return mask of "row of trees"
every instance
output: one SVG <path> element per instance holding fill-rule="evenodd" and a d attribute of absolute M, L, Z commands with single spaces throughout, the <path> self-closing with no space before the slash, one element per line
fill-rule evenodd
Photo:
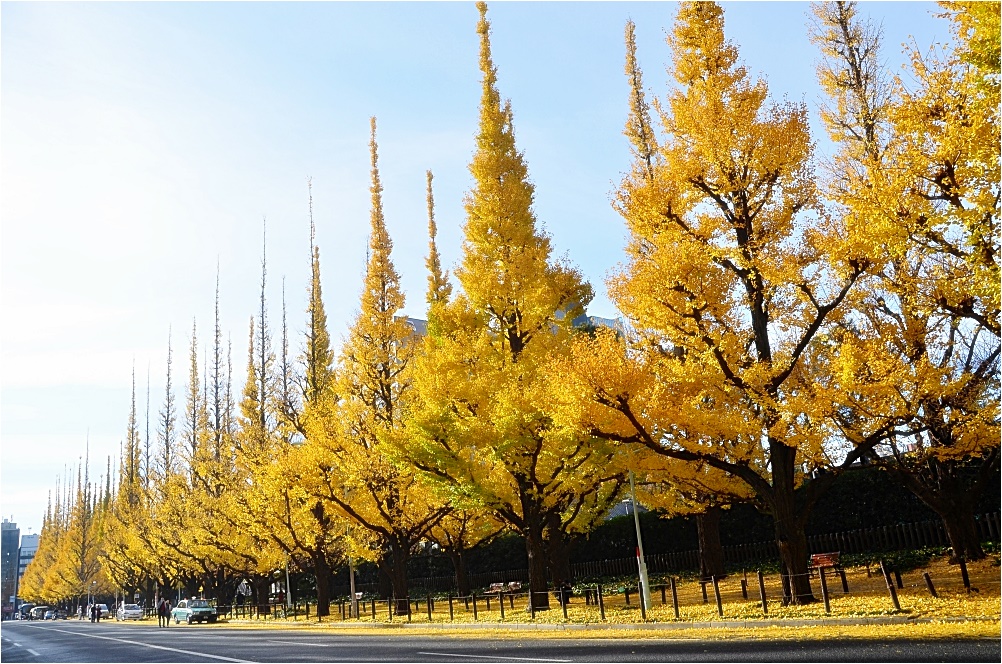
<path fill-rule="evenodd" d="M 821 115 L 838 152 L 827 164 L 816 164 L 804 104 L 770 103 L 765 81 L 752 79 L 724 34 L 723 10 L 713 2 L 682 3 L 669 39 L 676 87 L 648 105 L 630 22 L 626 29 L 630 111 L 626 129 L 635 158 L 613 201 L 629 229 L 626 265 L 609 280 L 610 293 L 630 324 L 616 331 L 577 325 L 593 293 L 576 268 L 555 258 L 532 210 L 534 189 L 515 141 L 512 106 L 498 91 L 484 3 L 478 4 L 482 97 L 456 292 L 437 251 L 431 172 L 427 173 L 429 242 L 426 331 L 407 319 L 383 214 L 374 118 L 371 129 L 371 237 L 360 308 L 339 353 L 332 347 L 322 300 L 319 249 L 313 239 L 305 337 L 298 357 L 290 357 L 284 296 L 280 341 L 274 348 L 264 293 L 268 271 L 263 257 L 260 307 L 250 322 L 247 379 L 238 403 L 233 392 L 231 350 L 224 348 L 218 313 L 209 356 L 201 366 L 193 327 L 185 404 L 174 403 L 169 348 L 167 395 L 158 417 L 156 443 L 138 431 L 134 393 L 116 486 L 105 491 L 92 549 L 96 567 L 55 585 L 66 564 L 32 565 L 22 594 L 46 599 L 83 594 L 94 579 L 128 590 L 185 584 L 226 599 L 245 577 L 264 595 L 273 571 L 287 564 L 313 572 L 321 616 L 329 611 L 331 571 L 352 557 L 377 561 L 392 597 L 407 597 L 406 562 L 419 541 L 434 541 L 452 556 L 463 585 L 462 552 L 507 528 L 525 537 L 534 604 L 547 606 L 547 576 L 557 583 L 569 577 L 567 550 L 572 537 L 589 531 L 621 495 L 628 470 L 637 473 L 648 505 L 705 514 L 700 543 L 712 544 L 714 516 L 726 505 L 750 500 L 773 517 L 792 602 L 811 601 L 804 530 L 810 511 L 839 472 L 861 459 L 882 465 L 944 518 L 958 559 L 983 556 L 973 523 L 973 502 L 986 478 L 998 473 L 999 289 L 999 3 L 944 4 L 957 38 L 952 49 L 913 54 L 908 85 L 881 69 L 879 30 L 858 17 L 854 3 L 815 4 L 812 37 L 820 50 L 819 77 L 830 98 Z M 66 547 L 64 516 L 49 511 L 40 549 Z"/>

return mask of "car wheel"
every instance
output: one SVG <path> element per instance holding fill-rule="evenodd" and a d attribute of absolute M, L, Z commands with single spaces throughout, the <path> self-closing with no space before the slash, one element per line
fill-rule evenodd
<path fill-rule="evenodd" d="M 187 624 L 191 625 L 192 623 L 193 625 L 193 619 L 191 615 L 190 614 L 187 618 Z"/>

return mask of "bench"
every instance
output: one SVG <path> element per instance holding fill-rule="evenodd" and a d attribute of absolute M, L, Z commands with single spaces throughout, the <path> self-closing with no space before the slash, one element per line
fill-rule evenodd
<path fill-rule="evenodd" d="M 516 581 L 512 582 L 504 583 L 492 583 L 489 587 L 490 594 L 507 593 L 509 594 L 518 592 L 521 588 L 521 583 Z"/>
<path fill-rule="evenodd" d="M 818 553 L 810 555 L 809 570 L 812 578 L 815 571 L 829 568 L 839 572 L 842 568 L 839 562 L 840 552 L 830 552 L 826 553 Z"/>

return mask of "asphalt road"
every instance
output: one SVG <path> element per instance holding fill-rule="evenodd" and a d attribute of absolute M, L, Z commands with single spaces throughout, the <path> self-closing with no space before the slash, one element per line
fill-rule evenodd
<path fill-rule="evenodd" d="M 67 621 L 45 622 L 4 622 L 0 628 L 2 662 L 339 662 L 445 662 L 457 664 L 537 662 L 548 663 L 579 662 L 1000 662 L 1000 641 L 996 639 L 941 641 L 824 641 L 696 640 L 556 639 L 539 638 L 508 640 L 475 637 L 390 635 L 371 636 L 259 629 L 238 630 L 211 626 L 175 626 L 165 629 L 145 625 Z"/>

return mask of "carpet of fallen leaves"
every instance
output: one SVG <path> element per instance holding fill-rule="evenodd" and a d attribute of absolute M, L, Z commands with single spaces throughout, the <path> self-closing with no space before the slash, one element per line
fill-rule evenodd
<path fill-rule="evenodd" d="M 691 581 L 678 584 L 679 619 L 675 615 L 670 592 L 656 587 L 652 597 L 653 606 L 643 620 L 635 589 L 627 605 L 625 594 L 614 587 L 603 592 L 604 623 L 599 606 L 577 595 L 568 603 L 566 619 L 562 608 L 552 596 L 550 609 L 530 617 L 524 596 L 506 600 L 503 619 L 495 597 L 488 608 L 483 597 L 478 598 L 477 622 L 485 625 L 474 633 L 493 637 L 499 634 L 575 638 L 585 637 L 674 638 L 918 638 L 998 637 L 1000 628 L 1000 568 L 997 556 L 986 560 L 969 564 L 970 592 L 963 584 L 959 567 L 939 558 L 901 575 L 902 588 L 896 588 L 900 611 L 895 609 L 881 571 L 876 567 L 855 567 L 845 570 L 849 593 L 844 593 L 840 577 L 826 573 L 830 610 L 829 614 L 822 599 L 820 579 L 816 576 L 810 580 L 818 601 L 802 605 L 782 605 L 781 578 L 775 574 L 764 577 L 768 611 L 764 614 L 755 573 L 732 575 L 720 581 L 722 617 L 719 612 L 712 584 L 706 584 L 706 602 L 699 582 Z M 759 627 L 737 625 L 733 622 L 772 620 L 824 620 L 832 618 L 866 618 L 881 616 L 894 616 L 923 619 L 914 624 L 844 625 L 831 624 Z M 701 629 L 674 629 L 670 632 L 631 629 L 584 632 L 577 630 L 539 632 L 519 629 L 518 624 L 580 625 L 585 624 L 624 625 L 642 623 L 672 623 L 679 627 L 700 625 Z M 386 603 L 377 604 L 376 619 L 371 618 L 371 605 L 366 605 L 359 621 L 341 622 L 336 614 L 324 624 L 344 630 L 355 624 L 368 630 L 387 623 Z M 408 617 L 394 617 L 394 623 L 409 623 L 413 629 L 429 624 L 426 602 L 421 601 Z M 454 599 L 453 618 L 456 623 L 474 623 L 472 605 Z M 431 622 L 441 626 L 433 631 L 442 635 L 442 627 L 449 623 L 447 599 L 438 599 Z M 928 572 L 938 597 L 932 597 L 923 574 Z M 267 620 L 268 625 L 297 625 L 286 621 Z M 710 623 L 727 622 L 726 626 L 705 627 Z M 454 632 L 473 636 L 467 628 Z M 319 626 L 314 620 L 297 624 Z M 500 622 L 512 628 L 498 628 Z M 741 590 L 744 578 L 746 593 Z"/>

